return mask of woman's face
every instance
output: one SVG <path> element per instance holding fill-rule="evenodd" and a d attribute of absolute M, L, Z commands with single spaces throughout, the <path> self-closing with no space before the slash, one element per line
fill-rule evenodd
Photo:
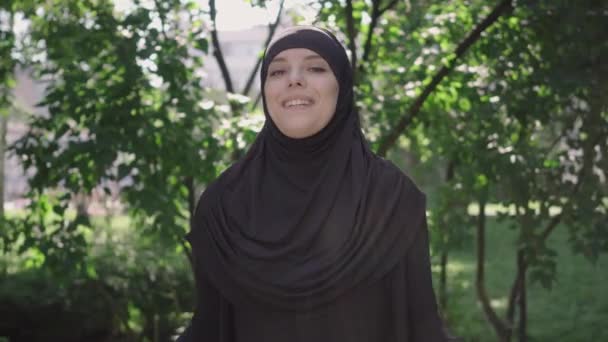
<path fill-rule="evenodd" d="M 264 86 L 265 102 L 271 118 L 282 133 L 291 138 L 304 138 L 315 134 L 325 127 L 329 122 L 334 114 L 336 108 L 339 90 L 339 85 L 328 63 L 319 55 L 311 50 L 303 48 L 294 48 L 285 50 L 276 55 L 269 65 L 266 80 Z"/>

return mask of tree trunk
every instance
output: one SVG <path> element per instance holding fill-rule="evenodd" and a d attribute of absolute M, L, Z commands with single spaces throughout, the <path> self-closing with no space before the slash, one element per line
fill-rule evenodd
<path fill-rule="evenodd" d="M 191 231 L 196 208 L 196 190 L 193 176 L 189 176 L 185 178 L 184 183 L 187 189 L 188 193 L 188 203 L 190 216 L 189 217 L 190 224 L 188 225 Z M 193 258 L 192 253 L 190 249 L 186 243 L 186 239 L 182 239 L 181 243 L 185 253 L 192 267 L 193 265 Z"/>
<path fill-rule="evenodd" d="M 444 250 L 441 254 L 440 271 L 440 289 L 439 293 L 440 305 L 442 311 L 445 311 L 447 307 L 447 271 L 448 251 Z"/>
<path fill-rule="evenodd" d="M 440 283 L 439 300 L 441 309 L 445 311 L 447 307 L 447 267 L 449 251 L 449 247 L 445 244 L 443 250 L 441 253 L 440 272 Z M 446 170 L 445 179 L 447 184 L 448 183 L 453 180 L 455 172 L 456 160 L 453 158 L 449 160 Z M 447 229 L 448 225 L 446 223 L 444 234 L 447 234 L 449 239 L 449 229 Z M 450 206 L 450 210 L 457 209 L 453 202 Z"/>
<path fill-rule="evenodd" d="M 5 182 L 5 158 L 6 142 L 7 128 L 8 116 L 0 115 L 0 217 L 4 217 L 4 204 L 5 200 L 4 195 L 5 190 L 4 186 Z"/>
<path fill-rule="evenodd" d="M 485 272 L 484 268 L 485 264 L 485 229 L 486 217 L 485 212 L 486 200 L 484 195 L 479 201 L 479 210 L 477 226 L 477 259 L 476 286 L 477 297 L 481 304 L 485 317 L 493 328 L 500 342 L 508 342 L 508 330 L 505 324 L 499 317 L 491 306 L 485 287 Z"/>
<path fill-rule="evenodd" d="M 523 270 L 521 267 L 526 264 L 521 264 L 522 256 L 523 252 L 520 248 L 517 253 L 516 272 L 516 276 L 511 288 L 510 294 L 507 307 L 506 319 L 508 328 L 508 333 L 507 338 L 510 342 L 514 329 L 515 315 L 517 305 L 521 291 L 521 283 L 523 276 Z"/>
<path fill-rule="evenodd" d="M 446 310 L 448 301 L 447 286 L 447 272 L 448 262 L 448 251 L 449 249 L 446 243 L 441 252 L 441 258 L 439 282 L 439 305 L 441 306 L 441 310 Z M 445 174 L 445 180 L 447 184 L 454 179 L 454 174 L 456 166 L 456 162 L 454 159 L 450 159 L 447 166 Z M 442 225 L 443 234 L 445 234 L 449 237 L 449 230 L 447 222 L 446 224 Z"/>
<path fill-rule="evenodd" d="M 518 267 L 521 271 L 521 276 L 519 290 L 519 330 L 518 334 L 519 338 L 519 342 L 527 342 L 527 306 L 526 283 L 526 265 L 523 252 L 519 252 L 518 255 Z"/>

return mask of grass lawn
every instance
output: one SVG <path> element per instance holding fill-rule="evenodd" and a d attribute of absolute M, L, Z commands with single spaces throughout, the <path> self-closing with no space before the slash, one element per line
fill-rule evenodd
<path fill-rule="evenodd" d="M 538 284 L 528 282 L 528 332 L 530 341 L 608 341 L 608 261 L 608 257 L 603 254 L 595 265 L 580 255 L 573 254 L 567 240 L 567 233 L 563 227 L 558 227 L 549 240 L 548 245 L 558 253 L 557 262 L 557 281 L 551 290 L 547 290 Z M 477 302 L 474 288 L 475 270 L 475 245 L 471 246 L 452 254 L 448 266 L 448 314 L 450 318 L 450 324 L 456 335 L 464 337 L 466 341 L 497 341 L 494 332 L 485 320 L 480 307 Z M 486 236 L 486 286 L 494 308 L 504 317 L 508 295 L 515 272 L 515 251 L 514 244 L 516 232 L 498 224 L 489 218 Z M 439 268 L 434 266 L 435 285 L 437 289 Z M 433 262 L 437 265 L 438 257 Z"/>

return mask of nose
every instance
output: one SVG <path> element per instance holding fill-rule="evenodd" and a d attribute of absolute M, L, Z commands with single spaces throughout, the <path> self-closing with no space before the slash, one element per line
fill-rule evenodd
<path fill-rule="evenodd" d="M 297 70 L 292 70 L 289 75 L 289 87 L 299 86 L 303 86 L 305 85 L 305 81 L 301 71 Z"/>

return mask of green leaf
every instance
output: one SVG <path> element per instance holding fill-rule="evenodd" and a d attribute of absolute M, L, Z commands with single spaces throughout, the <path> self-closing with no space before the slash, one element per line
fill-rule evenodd
<path fill-rule="evenodd" d="M 458 102 L 459 107 L 462 111 L 467 112 L 471 110 L 471 102 L 466 98 L 460 98 Z"/>

